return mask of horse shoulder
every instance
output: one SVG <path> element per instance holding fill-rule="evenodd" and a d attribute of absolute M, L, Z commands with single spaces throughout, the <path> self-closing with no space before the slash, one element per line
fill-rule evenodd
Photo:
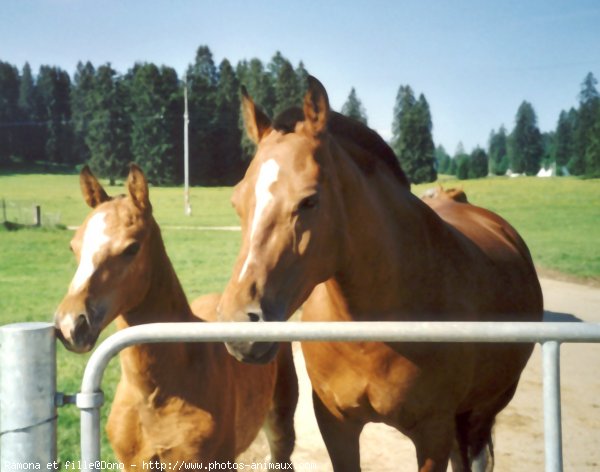
<path fill-rule="evenodd" d="M 225 401 L 222 407 L 218 406 L 215 400 L 212 406 L 206 402 L 199 403 L 191 402 L 183 396 L 173 395 L 168 397 L 158 405 L 153 404 L 152 398 L 147 398 L 143 404 L 138 408 L 140 423 L 141 435 L 145 442 L 145 450 L 151 450 L 152 454 L 164 462 L 172 458 L 181 460 L 218 459 L 230 459 L 234 458 L 233 447 L 234 442 L 229 440 L 233 434 L 231 422 L 226 421 L 226 414 L 229 410 L 229 406 Z M 230 452 L 224 456 L 216 453 L 224 446 L 230 447 Z"/>
<path fill-rule="evenodd" d="M 381 418 L 393 414 L 397 421 L 408 427 L 414 419 L 409 400 L 411 388 L 415 381 L 421 374 L 421 367 L 399 353 L 396 347 L 386 343 L 372 342 L 324 343 L 302 343 L 302 349 L 306 364 L 306 368 L 315 392 L 332 413 L 339 418 L 350 417 L 368 417 L 372 421 L 381 421 Z M 325 321 L 348 321 L 352 319 L 341 294 L 332 280 L 317 286 L 303 306 L 302 321 L 320 320 Z M 412 350 L 412 346 L 405 346 L 408 350 Z"/>
<path fill-rule="evenodd" d="M 122 381 L 118 384 L 106 427 L 107 434 L 115 453 L 120 461 L 127 464 L 131 464 L 141 460 L 151 457 L 153 452 L 150 446 L 144 438 L 141 421 L 139 414 L 139 406 L 143 399 L 131 386 Z"/>

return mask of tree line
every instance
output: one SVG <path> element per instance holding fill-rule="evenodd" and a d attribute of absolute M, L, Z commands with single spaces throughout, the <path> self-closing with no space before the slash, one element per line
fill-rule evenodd
<path fill-rule="evenodd" d="M 491 130 L 487 150 L 477 147 L 470 153 L 466 153 L 461 143 L 451 158 L 442 146 L 438 146 L 435 151 L 438 172 L 457 176 L 461 179 L 476 178 L 488 175 L 505 175 L 508 171 L 518 174 L 536 175 L 540 169 L 555 166 L 558 175 L 567 174 L 592 177 L 600 177 L 600 95 L 596 87 L 598 81 L 590 71 L 583 80 L 578 98 L 579 103 L 577 108 L 573 107 L 567 111 L 561 111 L 555 131 L 541 132 L 537 125 L 537 116 L 531 103 L 523 101 L 517 110 L 514 127 L 509 134 L 503 125 L 497 131 Z"/>
<path fill-rule="evenodd" d="M 306 71 L 301 61 L 296 68 L 278 51 L 266 66 L 258 59 L 240 61 L 235 67 L 226 59 L 216 65 L 209 47 L 201 45 L 183 77 L 179 77 L 173 68 L 149 63 L 136 63 L 123 75 L 109 64 L 96 67 L 89 62 L 78 64 L 73 77 L 59 67 L 41 66 L 35 78 L 28 63 L 20 71 L 13 65 L 0 61 L 0 164 L 28 165 L 37 162 L 70 166 L 87 163 L 100 175 L 113 181 L 123 176 L 129 161 L 138 162 L 154 185 L 180 183 L 183 179 L 183 88 L 186 83 L 189 92 L 190 180 L 194 185 L 232 184 L 241 178 L 254 151 L 253 146 L 242 131 L 239 91 L 243 82 L 256 100 L 271 116 L 290 106 L 301 104 L 305 88 Z"/>
<path fill-rule="evenodd" d="M 181 183 L 183 179 L 183 88 L 187 86 L 189 101 L 190 180 L 193 185 L 231 185 L 241 178 L 254 152 L 254 146 L 245 135 L 240 114 L 240 85 L 244 84 L 257 102 L 270 117 L 293 105 L 301 105 L 308 73 L 301 62 L 295 67 L 278 51 L 266 65 L 258 59 L 242 60 L 235 67 L 225 58 L 217 65 L 209 48 L 201 45 L 182 78 L 172 67 L 137 62 L 124 75 L 107 63 L 97 67 L 89 62 L 78 64 L 73 77 L 58 67 L 42 65 L 35 77 L 27 63 L 20 72 L 14 65 L 0 61 L 0 164 L 28 165 L 37 162 L 73 167 L 86 162 L 100 175 L 113 181 L 123 176 L 128 162 L 137 161 L 154 185 Z M 417 96 L 408 84 L 399 87 L 393 112 L 391 145 L 410 180 L 415 183 L 434 181 L 439 173 L 456 175 L 460 178 L 474 178 L 492 174 L 504 174 L 510 168 L 513 172 L 532 174 L 551 162 L 575 175 L 600 175 L 600 102 L 594 77 L 590 72 L 583 82 L 578 107 L 561 113 L 556 130 L 549 133 L 540 132 L 533 106 L 525 100 L 518 109 L 513 130 L 509 134 L 503 126 L 491 133 L 487 150 L 478 147 L 468 154 L 460 144 L 451 158 L 442 146 L 435 147 L 432 136 L 432 118 L 428 102 L 422 93 Z M 368 125 L 367 113 L 353 87 L 340 112 Z"/>

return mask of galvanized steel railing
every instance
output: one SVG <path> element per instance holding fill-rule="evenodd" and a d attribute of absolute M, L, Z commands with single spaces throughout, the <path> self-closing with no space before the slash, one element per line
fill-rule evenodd
<path fill-rule="evenodd" d="M 111 336 L 98 346 L 90 358 L 85 370 L 80 393 L 76 397 L 76 403 L 81 412 L 81 460 L 82 470 L 99 470 L 94 466 L 100 462 L 100 408 L 103 402 L 101 383 L 104 371 L 110 360 L 123 349 L 134 344 L 165 342 L 281 341 L 372 341 L 395 342 L 460 342 L 541 343 L 543 355 L 543 377 L 545 460 L 547 472 L 562 472 L 562 450 L 560 408 L 560 343 L 600 343 L 600 323 L 554 322 L 533 323 L 525 322 L 376 322 L 342 323 L 328 322 L 296 323 L 281 323 L 167 323 L 140 325 L 122 330 Z M 0 450 L 4 451 L 4 434 Z"/>

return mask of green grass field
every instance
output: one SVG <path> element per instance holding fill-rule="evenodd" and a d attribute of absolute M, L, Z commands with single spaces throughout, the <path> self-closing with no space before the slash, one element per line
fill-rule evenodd
<path fill-rule="evenodd" d="M 527 242 L 538 267 L 584 280 L 600 281 L 600 180 L 517 178 L 519 179 L 494 178 L 462 182 L 470 201 L 498 212 L 515 226 Z M 193 214 L 189 217 L 183 216 L 183 193 L 181 188 L 151 188 L 151 197 L 156 218 L 161 225 L 167 249 L 190 300 L 204 293 L 223 290 L 238 250 L 239 232 L 197 230 L 202 226 L 227 226 L 239 224 L 229 202 L 231 188 L 195 188 L 191 190 Z M 68 247 L 73 232 L 65 229 L 27 229 L 9 232 L 0 225 L 0 324 L 20 321 L 51 320 L 53 311 L 60 301 L 76 269 L 75 261 Z M 81 198 L 77 175 L 57 175 L 22 174 L 18 175 L 0 175 L 0 198 L 26 205 L 41 204 L 42 212 L 60 215 L 61 224 L 68 226 L 80 224 L 89 210 Z M 69 406 L 61 409 L 59 419 L 59 459 L 63 461 L 79 459 L 79 422 L 76 407 Z M 59 345 L 58 350 L 59 375 L 58 390 L 70 393 L 77 392 L 88 355 L 80 356 L 67 352 Z M 106 374 L 103 386 L 109 403 L 119 376 L 118 362 L 113 360 Z M 115 460 L 105 439 L 103 445 L 103 459 Z M 123 193 L 123 186 L 106 188 L 111 195 Z M 418 196 L 432 184 L 413 187 Z M 447 180 L 443 185 L 456 186 L 458 182 Z M 109 409 L 108 403 L 103 409 L 105 419 Z"/>

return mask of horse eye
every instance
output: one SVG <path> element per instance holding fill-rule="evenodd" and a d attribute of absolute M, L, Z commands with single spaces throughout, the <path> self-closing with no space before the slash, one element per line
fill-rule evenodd
<path fill-rule="evenodd" d="M 298 208 L 299 211 L 305 210 L 309 210 L 315 208 L 318 204 L 319 202 L 319 198 L 318 194 L 314 194 L 305 198 L 299 203 Z"/>
<path fill-rule="evenodd" d="M 122 253 L 122 255 L 127 256 L 134 256 L 138 253 L 140 248 L 140 244 L 138 242 L 134 242 L 129 245 Z"/>

